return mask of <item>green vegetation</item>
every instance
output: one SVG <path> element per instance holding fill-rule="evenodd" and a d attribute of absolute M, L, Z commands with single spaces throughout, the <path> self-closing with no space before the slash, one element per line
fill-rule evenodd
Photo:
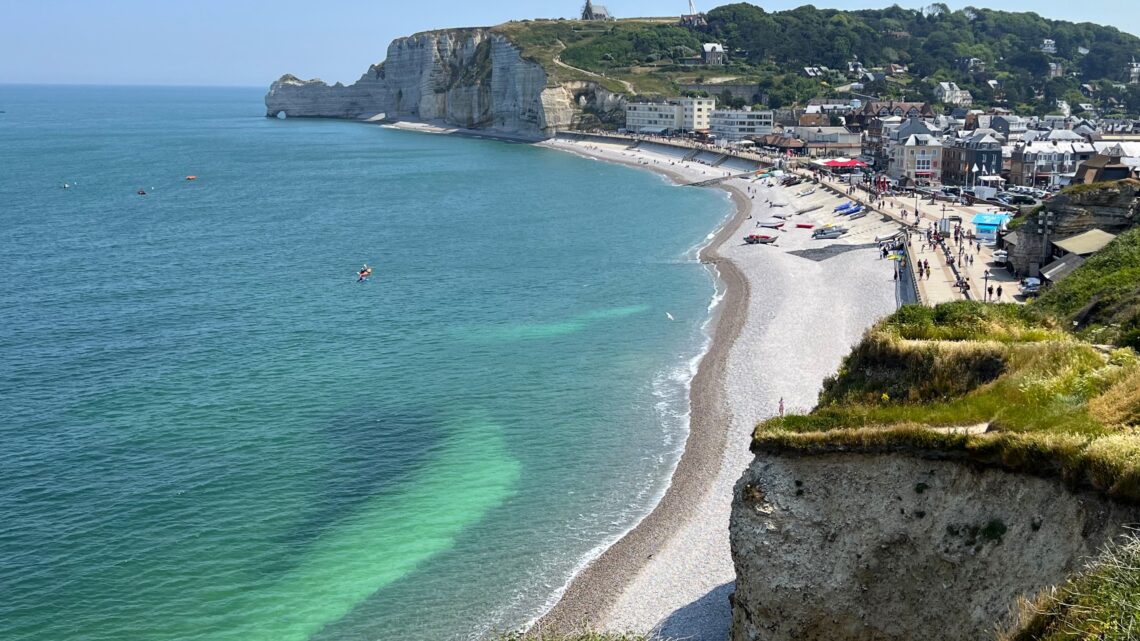
<path fill-rule="evenodd" d="M 1140 231 L 1127 231 L 1032 305 L 1022 306 L 959 302 L 931 308 L 905 307 L 872 328 L 843 363 L 838 373 L 825 381 L 818 408 L 810 413 L 770 419 L 755 428 L 752 448 L 758 452 L 810 454 L 836 452 L 917 453 L 1028 474 L 1058 478 L 1070 486 L 1089 488 L 1126 503 L 1140 503 L 1140 360 L 1134 350 L 1140 339 Z M 1084 572 L 1032 602 L 1023 600 L 1016 628 L 1003 636 L 1004 641 L 1121 641 L 1140 638 L 1140 538 L 1114 546 Z M 1008 527 L 1001 520 L 951 527 L 971 546 L 984 541 L 999 544 Z M 1064 331 L 1076 318 L 1085 327 L 1075 334 Z M 930 488 L 919 482 L 913 491 L 922 494 Z"/>
<path fill-rule="evenodd" d="M 939 2 L 919 11 L 896 6 L 878 10 L 845 11 L 807 6 L 772 13 L 752 4 L 736 3 L 710 10 L 707 28 L 681 28 L 674 17 L 594 23 L 566 20 L 515 21 L 495 28 L 521 46 L 524 56 L 544 65 L 554 82 L 578 80 L 596 81 L 613 91 L 651 95 L 678 95 L 678 85 L 716 79 L 759 84 L 769 107 L 786 106 L 833 93 L 833 89 L 854 82 L 864 82 L 864 92 L 888 98 L 934 101 L 933 88 L 938 81 L 953 81 L 973 94 L 975 106 L 1002 105 L 1025 113 L 1053 111 L 1057 98 L 1074 104 L 1093 102 L 1106 114 L 1114 110 L 1140 114 L 1140 85 L 1115 86 L 1126 81 L 1128 63 L 1140 54 L 1140 39 L 1110 26 L 1049 20 L 1032 13 L 1018 13 L 969 7 L 955 12 Z M 729 53 L 729 64 L 714 66 L 690 65 L 704 42 L 721 42 Z M 909 74 L 864 79 L 848 70 L 848 63 L 857 59 L 868 70 L 880 70 L 889 64 L 907 65 Z M 806 78 L 802 68 L 822 65 L 834 70 L 820 78 Z M 1048 78 L 1050 62 L 1062 65 L 1065 75 Z M 1041 52 L 1043 39 L 1055 40 L 1057 53 Z M 1081 94 L 1082 83 L 1097 87 L 1093 97 Z"/>
<path fill-rule="evenodd" d="M 1076 323 L 1082 337 L 1095 342 L 1125 345 L 1140 350 L 1140 228 L 1135 228 L 1122 234 L 1106 247 L 1091 257 L 1078 269 L 1044 293 L 1033 306 L 1041 313 L 1051 315 L 1068 324 Z"/>
<path fill-rule="evenodd" d="M 826 381 L 817 409 L 806 415 L 793 415 L 772 419 L 757 427 L 752 446 L 759 451 L 878 451 L 941 450 L 948 455 L 1031 474 L 1062 477 L 1072 483 L 1092 487 L 1118 499 L 1140 502 L 1140 438 L 1134 437 L 1140 417 L 1140 363 L 1131 348 L 1101 349 L 1064 333 L 1040 310 L 1019 306 L 959 302 L 933 308 L 907 307 L 875 326 L 844 361 L 838 373 Z"/>
<path fill-rule="evenodd" d="M 1003 636 L 1003 641 L 1134 641 L 1140 632 L 1140 539 L 1131 536 L 1109 548 L 1094 564 L 1059 588 L 1041 596 L 1034 602 L 1022 602 L 1020 610 L 1020 620 L 1016 630 Z"/>
<path fill-rule="evenodd" d="M 671 19 L 664 20 L 625 20 L 609 23 L 591 23 L 567 20 L 511 22 L 494 28 L 521 48 L 523 57 L 541 64 L 547 72 L 552 83 L 572 81 L 596 82 L 616 93 L 674 96 L 679 93 L 672 74 L 660 73 L 661 69 L 700 51 L 701 41 L 694 32 L 675 25 Z"/>

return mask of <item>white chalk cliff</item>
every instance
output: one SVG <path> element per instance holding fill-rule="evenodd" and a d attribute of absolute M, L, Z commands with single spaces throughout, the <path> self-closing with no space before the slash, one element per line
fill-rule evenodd
<path fill-rule="evenodd" d="M 331 86 L 319 80 L 303 81 L 289 74 L 274 82 L 265 98 L 268 116 L 401 120 L 437 122 L 455 127 L 485 130 L 496 133 L 539 138 L 552 135 L 556 130 L 571 127 L 583 106 L 595 101 L 611 109 L 619 106 L 619 98 L 587 82 L 548 86 L 549 76 L 540 64 L 523 58 L 520 49 L 504 36 L 484 27 L 428 32 L 394 40 L 389 46 L 385 62 L 371 66 L 359 80 L 348 87 L 340 83 Z"/>

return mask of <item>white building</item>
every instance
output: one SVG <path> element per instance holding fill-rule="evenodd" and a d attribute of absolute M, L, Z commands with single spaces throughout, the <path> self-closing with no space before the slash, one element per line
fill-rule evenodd
<path fill-rule="evenodd" d="M 956 83 L 950 82 L 941 82 L 934 88 L 934 96 L 941 102 L 945 104 L 963 107 L 969 107 L 972 103 L 972 96 L 969 91 L 961 89 Z"/>
<path fill-rule="evenodd" d="M 1043 53 L 1050 54 L 1056 54 L 1057 50 L 1055 40 L 1051 39 L 1043 39 L 1040 49 Z"/>
<path fill-rule="evenodd" d="M 682 98 L 674 102 L 682 108 L 682 128 L 686 131 L 704 131 L 710 129 L 710 118 L 716 107 L 716 98 Z"/>
<path fill-rule="evenodd" d="M 638 133 L 657 134 L 679 130 L 683 127 L 683 111 L 680 105 L 665 103 L 653 103 L 639 102 L 625 104 L 626 130 L 631 133 Z"/>
<path fill-rule="evenodd" d="M 708 130 L 710 126 L 710 116 L 715 109 L 716 102 L 715 98 L 681 98 L 662 103 L 653 103 L 645 102 L 627 103 L 625 108 L 626 122 L 626 130 L 632 133 L 642 133 L 653 134 L 678 131 L 689 131 Z"/>
<path fill-rule="evenodd" d="M 710 122 L 710 130 L 718 139 L 733 142 L 741 140 L 747 137 L 772 134 L 774 127 L 774 111 L 753 111 L 747 107 L 739 110 L 725 109 L 712 111 Z"/>

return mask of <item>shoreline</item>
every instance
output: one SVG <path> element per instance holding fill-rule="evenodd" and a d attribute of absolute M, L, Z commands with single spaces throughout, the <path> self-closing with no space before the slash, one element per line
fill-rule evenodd
<path fill-rule="evenodd" d="M 719 251 L 751 213 L 751 203 L 739 189 L 729 184 L 716 185 L 730 196 L 736 211 L 713 232 L 713 238 L 698 251 L 699 262 L 712 268 L 714 279 L 725 292 L 712 312 L 709 348 L 701 358 L 689 389 L 689 428 L 685 446 L 663 494 L 651 510 L 624 535 L 581 568 L 570 580 L 558 601 L 534 622 L 531 631 L 541 633 L 553 630 L 564 631 L 595 628 L 650 558 L 665 545 L 689 518 L 690 507 L 711 489 L 728 441 L 731 412 L 724 396 L 729 352 L 739 337 L 746 320 L 751 287 L 742 270 Z M 682 175 L 665 167 L 578 154 L 588 158 L 649 170 L 664 176 L 679 186 L 687 182 Z M 562 151 L 576 152 L 549 146 Z"/>

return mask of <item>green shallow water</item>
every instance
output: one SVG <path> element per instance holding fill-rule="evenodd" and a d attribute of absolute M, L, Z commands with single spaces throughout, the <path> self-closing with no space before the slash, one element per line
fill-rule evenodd
<path fill-rule="evenodd" d="M 583 560 L 633 525 L 661 492 L 685 438 L 688 382 L 703 346 L 714 279 L 695 259 L 695 249 L 731 209 L 725 198 L 713 192 L 672 187 L 654 175 L 529 146 L 405 133 L 346 122 L 266 120 L 259 90 L 0 87 L 0 259 L 7 277 L 0 280 L 0 511 L 6 523 L 0 531 L 0 637 L 6 640 L 465 639 L 521 624 L 540 612 Z M 353 272 L 364 261 L 377 268 L 373 280 L 355 285 Z"/>

